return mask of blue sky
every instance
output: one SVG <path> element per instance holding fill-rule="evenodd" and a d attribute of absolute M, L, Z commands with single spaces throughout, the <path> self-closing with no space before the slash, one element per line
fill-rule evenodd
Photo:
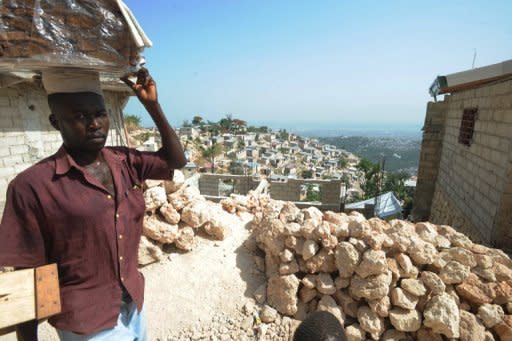
<path fill-rule="evenodd" d="M 512 1 L 320 1 L 170 0 L 125 0 L 154 44 L 152 48 L 146 50 L 147 65 L 158 84 L 160 101 L 171 124 L 178 126 L 198 114 L 209 120 L 216 121 L 228 114 L 254 124 L 291 129 L 304 128 L 331 128 L 402 125 L 422 127 L 426 104 L 430 99 L 427 90 L 436 76 L 470 69 L 476 48 L 476 67 L 495 63 L 512 58 L 512 20 Z M 133 97 L 124 112 L 140 116 L 145 126 L 152 126 L 152 121 Z"/>

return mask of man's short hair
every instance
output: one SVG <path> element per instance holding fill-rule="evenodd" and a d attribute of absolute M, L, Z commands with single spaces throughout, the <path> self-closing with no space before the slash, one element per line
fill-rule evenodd
<path fill-rule="evenodd" d="M 294 334 L 293 341 L 345 341 L 347 340 L 345 332 L 339 320 L 332 314 L 326 311 L 317 311 L 308 316 L 297 328 Z"/>

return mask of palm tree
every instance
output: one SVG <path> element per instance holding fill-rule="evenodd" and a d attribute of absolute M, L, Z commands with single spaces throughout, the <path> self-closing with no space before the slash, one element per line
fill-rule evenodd
<path fill-rule="evenodd" d="M 211 170 L 213 174 L 215 171 L 215 159 L 220 155 L 223 153 L 223 149 L 222 145 L 218 143 L 215 143 L 209 147 L 202 146 L 199 146 L 199 149 L 203 158 L 208 160 L 211 164 Z"/>

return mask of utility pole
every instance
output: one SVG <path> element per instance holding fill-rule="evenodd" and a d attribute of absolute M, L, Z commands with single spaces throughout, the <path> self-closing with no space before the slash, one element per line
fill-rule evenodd
<path fill-rule="evenodd" d="M 384 155 L 380 164 L 381 165 L 377 184 L 377 195 L 375 198 L 374 203 L 374 216 L 378 216 L 378 209 L 380 205 L 381 198 L 380 197 L 382 193 L 383 180 L 384 176 L 385 160 L 385 159 Z"/>

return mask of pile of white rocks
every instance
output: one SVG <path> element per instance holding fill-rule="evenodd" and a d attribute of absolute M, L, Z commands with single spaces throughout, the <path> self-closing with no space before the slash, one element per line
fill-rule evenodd
<path fill-rule="evenodd" d="M 257 245 L 264 251 L 264 266 L 267 279 L 266 284 L 256 290 L 253 297 L 267 311 L 277 310 L 280 314 L 302 320 L 310 313 L 319 310 L 326 310 L 334 314 L 345 327 L 349 340 L 425 340 L 432 341 L 448 339 L 475 340 L 512 340 L 512 260 L 500 250 L 473 243 L 468 237 L 449 226 L 432 224 L 427 222 L 415 223 L 400 220 L 384 221 L 377 218 L 367 219 L 356 211 L 349 215 L 321 211 L 313 207 L 301 210 L 291 203 L 273 200 L 263 195 L 247 197 L 247 207 L 254 215 L 252 226 Z M 232 200 L 231 207 L 238 207 Z"/>
<path fill-rule="evenodd" d="M 197 187 L 193 186 L 190 181 L 186 181 L 181 171 L 175 170 L 173 181 L 151 180 L 145 180 L 144 198 L 146 210 L 143 223 L 143 235 L 140 242 L 139 251 L 139 265 L 143 266 L 159 260 L 163 257 L 162 246 L 173 244 L 178 250 L 191 251 L 195 245 L 195 237 L 199 231 L 204 232 L 213 239 L 222 240 L 226 237 L 233 219 L 237 219 L 237 215 L 232 215 L 222 209 L 222 205 L 206 200 L 200 193 Z"/>

